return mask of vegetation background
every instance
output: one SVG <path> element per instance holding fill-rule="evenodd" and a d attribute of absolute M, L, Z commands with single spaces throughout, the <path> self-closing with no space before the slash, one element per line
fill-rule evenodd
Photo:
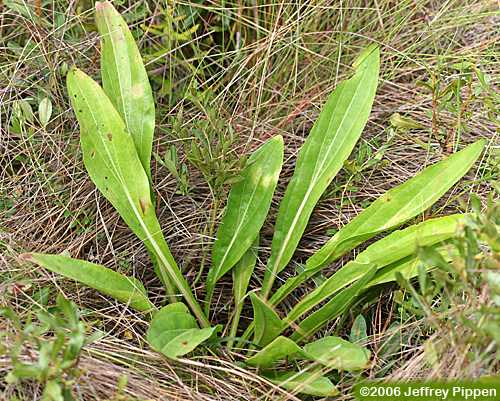
<path fill-rule="evenodd" d="M 476 192 L 483 203 L 498 184 L 498 1 L 424 0 L 248 1 L 119 1 L 113 2 L 126 19 L 141 49 L 156 98 L 158 123 L 155 134 L 153 171 L 159 216 L 170 246 L 189 279 L 201 293 L 215 230 L 224 208 L 228 185 L 235 179 L 246 155 L 271 136 L 279 133 L 285 138 L 286 156 L 282 177 L 291 177 L 295 156 L 325 100 L 338 81 L 346 77 L 354 57 L 371 42 L 381 47 L 381 78 L 371 117 L 356 149 L 318 205 L 293 261 L 303 261 L 345 223 L 388 189 L 408 179 L 425 166 L 482 137 L 490 140 L 484 155 L 471 172 L 430 210 L 426 217 L 467 210 L 468 194 Z M 0 9 L 0 302 L 13 308 L 24 320 L 36 305 L 52 304 L 59 292 L 79 305 L 88 333 L 107 333 L 86 346 L 80 355 L 74 385 L 82 399 L 144 400 L 148 399 L 241 400 L 298 399 L 234 363 L 234 355 L 215 355 L 171 363 L 148 349 L 143 340 L 145 325 L 141 317 L 87 288 L 18 261 L 17 256 L 26 251 L 63 252 L 137 276 L 147 285 L 150 295 L 162 297 L 162 289 L 152 271 L 146 251 L 94 187 L 84 169 L 79 148 L 78 127 L 70 108 L 65 87 L 65 74 L 74 62 L 96 78 L 99 67 L 99 40 L 93 20 L 93 0 L 47 1 L 3 0 Z M 470 356 L 470 346 L 453 344 L 440 364 L 429 338 L 454 335 L 429 326 L 427 317 L 409 317 L 396 297 L 383 296 L 362 313 L 368 323 L 366 341 L 375 355 L 367 377 L 451 377 L 476 376 L 497 371 L 498 364 L 479 354 Z M 42 392 L 40 382 L 11 387 L 2 380 L 10 368 L 10 359 L 0 355 L 0 388 L 6 399 L 29 399 Z M 214 315 L 224 317 L 230 300 L 230 285 L 219 285 Z M 13 328 L 5 319 L 0 320 L 3 347 L 11 347 Z M 266 256 L 272 235 L 272 217 L 263 230 L 261 252 Z M 278 200 L 283 193 L 286 178 L 278 189 Z M 28 348 L 23 358 L 35 358 Z M 283 279 L 295 272 L 284 270 Z M 344 390 L 353 383 L 345 379 Z"/>

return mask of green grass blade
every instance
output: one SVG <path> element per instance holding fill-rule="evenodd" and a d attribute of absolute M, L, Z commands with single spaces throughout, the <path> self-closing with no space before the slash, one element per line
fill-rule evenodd
<path fill-rule="evenodd" d="M 315 254 L 308 259 L 306 269 L 318 270 L 347 252 L 359 244 L 379 233 L 401 224 L 424 211 L 433 204 L 467 172 L 475 162 L 481 153 L 485 144 L 485 140 L 479 140 L 473 144 L 441 161 L 428 167 L 416 176 L 402 184 L 388 191 L 344 227 L 333 237 Z"/>
<path fill-rule="evenodd" d="M 158 263 L 157 273 L 167 288 L 167 292 L 173 295 L 173 288 L 178 288 L 203 327 L 209 326 L 208 322 L 169 250 L 164 238 L 151 201 L 148 179 L 137 155 L 132 139 L 126 130 L 124 122 L 99 85 L 79 69 L 74 68 L 68 73 L 67 80 L 68 90 L 80 127 L 80 138 L 85 166 L 93 182 L 104 196 L 108 199 L 131 229 L 145 244 L 149 251 L 156 256 Z"/>
<path fill-rule="evenodd" d="M 278 336 L 277 338 L 251 357 L 247 358 L 245 362 L 251 366 L 258 367 L 262 369 L 271 368 L 278 362 L 283 359 L 292 357 L 298 355 L 304 355 L 303 351 L 296 343 L 284 336 Z"/>
<path fill-rule="evenodd" d="M 250 295 L 253 307 L 255 325 L 254 338 L 254 343 L 260 346 L 265 346 L 274 340 L 281 332 L 285 326 L 285 322 L 282 321 L 274 310 L 264 301 L 254 293 Z"/>
<path fill-rule="evenodd" d="M 110 2 L 95 2 L 97 28 L 101 36 L 101 72 L 103 89 L 123 119 L 128 131 L 132 137 L 140 160 L 145 172 L 151 181 L 150 163 L 155 122 L 155 109 L 153 95 L 144 64 L 134 39 L 126 23 Z"/>
<path fill-rule="evenodd" d="M 331 297 L 337 292 L 363 276 L 370 269 L 378 270 L 411 255 L 415 254 L 419 246 L 430 246 L 452 238 L 466 215 L 458 214 L 434 219 L 431 219 L 405 229 L 396 231 L 371 245 L 354 259 L 336 272 L 313 291 L 304 297 L 289 313 L 286 320 L 292 322 L 296 320 L 322 302 Z"/>
<path fill-rule="evenodd" d="M 241 174 L 242 179 L 232 186 L 229 196 L 226 211 L 219 228 L 212 252 L 212 266 L 208 274 L 206 285 L 207 291 L 206 304 L 207 315 L 216 282 L 234 266 L 251 246 L 258 234 L 266 218 L 281 169 L 283 161 L 283 138 L 278 135 L 268 141 L 252 154 Z"/>
<path fill-rule="evenodd" d="M 262 294 L 266 300 L 276 276 L 289 262 L 307 225 L 310 216 L 316 204 L 355 146 L 368 119 L 376 92 L 379 70 L 379 48 L 372 48 L 372 51 L 365 55 L 352 78 L 339 84 L 327 101 L 319 117 L 299 153 L 295 170 L 279 208 L 271 250 L 271 254 L 263 281 Z"/>
<path fill-rule="evenodd" d="M 155 307 L 148 298 L 143 284 L 135 278 L 126 276 L 103 266 L 85 261 L 61 255 L 53 255 L 33 253 L 20 255 L 21 259 L 35 263 L 53 272 L 83 284 L 126 304 L 139 311 L 153 311 Z"/>
<path fill-rule="evenodd" d="M 227 342 L 227 348 L 231 349 L 233 345 L 235 336 L 236 338 L 240 318 L 243 307 L 245 297 L 247 293 L 247 289 L 257 261 L 257 250 L 259 243 L 259 238 L 257 237 L 252 247 L 247 251 L 236 265 L 232 271 L 233 283 L 234 311 L 231 321 L 231 325 L 228 344 Z"/>
<path fill-rule="evenodd" d="M 433 204 L 461 178 L 470 168 L 480 155 L 485 143 L 482 139 L 441 161 L 428 167 L 416 176 L 402 184 L 388 191 L 374 202 L 343 228 L 333 237 L 316 253 L 307 260 L 305 270 L 298 275 L 286 281 L 273 295 L 270 301 L 272 305 L 276 305 L 302 283 L 317 273 L 324 267 L 337 259 L 358 245 L 379 233 L 395 227 L 420 214 Z"/>

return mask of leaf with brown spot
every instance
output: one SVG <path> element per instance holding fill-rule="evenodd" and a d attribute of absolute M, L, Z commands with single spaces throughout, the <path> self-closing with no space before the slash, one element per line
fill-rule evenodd
<path fill-rule="evenodd" d="M 80 139 L 85 167 L 96 186 L 111 203 L 134 233 L 142 240 L 158 262 L 155 266 L 155 271 L 166 287 L 168 294 L 174 296 L 177 288 L 204 327 L 208 327 L 209 323 L 194 296 L 188 283 L 173 258 L 163 235 L 152 204 L 148 179 L 137 154 L 132 138 L 127 134 L 123 120 L 99 85 L 83 72 L 75 68 L 67 74 L 67 86 L 73 108 L 83 110 L 77 117 L 81 132 Z M 108 141 L 108 134 L 112 134 L 113 140 Z"/>

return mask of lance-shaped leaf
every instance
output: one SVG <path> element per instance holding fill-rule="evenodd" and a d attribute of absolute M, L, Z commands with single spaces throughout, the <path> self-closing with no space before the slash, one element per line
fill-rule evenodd
<path fill-rule="evenodd" d="M 228 350 L 232 348 L 237 332 L 240 318 L 243 307 L 245 297 L 247 293 L 247 289 L 257 261 L 257 250 L 259 242 L 258 236 L 252 247 L 246 251 L 242 258 L 236 265 L 232 271 L 233 283 L 234 311 L 233 318 L 232 316 L 229 338 L 227 345 Z"/>
<path fill-rule="evenodd" d="M 419 246 L 430 246 L 452 238 L 456 232 L 459 225 L 464 220 L 466 215 L 458 214 L 439 218 L 431 219 L 405 229 L 396 231 L 371 245 L 354 259 L 336 272 L 313 291 L 303 298 L 290 312 L 286 319 L 290 321 L 294 321 L 328 298 L 332 297 L 335 293 L 363 276 L 370 269 L 378 270 L 411 255 L 415 254 Z"/>
<path fill-rule="evenodd" d="M 358 370 L 366 368 L 370 358 L 370 351 L 366 348 L 334 336 L 328 336 L 314 342 L 306 344 L 303 349 L 310 359 L 311 358 L 329 368 L 338 370 L 351 371 Z"/>
<path fill-rule="evenodd" d="M 255 325 L 254 338 L 254 342 L 258 345 L 265 346 L 277 337 L 285 327 L 285 323 L 281 320 L 277 314 L 266 302 L 261 299 L 254 293 L 250 295 L 253 307 Z"/>
<path fill-rule="evenodd" d="M 423 212 L 435 202 L 459 180 L 470 168 L 480 155 L 485 143 L 482 139 L 441 161 L 426 168 L 416 176 L 402 184 L 388 191 L 374 202 L 339 231 L 316 253 L 307 260 L 305 270 L 298 275 L 287 280 L 273 295 L 270 301 L 272 305 L 276 305 L 302 283 L 317 273 L 324 267 L 355 247 L 379 233 L 398 226 Z"/>
<path fill-rule="evenodd" d="M 152 347 L 159 352 L 170 358 L 176 358 L 190 352 L 203 342 L 210 338 L 217 328 L 206 328 L 200 329 L 197 324 L 196 320 L 190 313 L 187 307 L 181 303 L 173 303 L 164 307 L 154 315 L 147 332 L 147 340 Z"/>
<path fill-rule="evenodd" d="M 258 367 L 263 369 L 270 368 L 281 360 L 299 355 L 305 356 L 303 350 L 293 341 L 283 336 L 279 336 L 257 353 L 245 361 L 248 365 Z"/>
<path fill-rule="evenodd" d="M 271 250 L 271 255 L 268 262 L 262 289 L 263 298 L 267 298 L 276 276 L 289 262 L 307 225 L 310 216 L 316 204 L 353 149 L 368 119 L 376 91 L 379 69 L 379 48 L 372 48 L 364 55 L 351 79 L 341 82 L 330 96 L 299 153 L 294 173 L 279 208 Z"/>
<path fill-rule="evenodd" d="M 288 372 L 280 373 L 276 372 L 272 373 L 264 373 L 263 376 L 270 381 L 275 384 L 293 393 L 300 393 L 320 397 L 331 397 L 340 393 L 332 382 L 327 377 L 322 376 L 320 372 L 314 372 L 304 371 L 302 372 Z"/>
<path fill-rule="evenodd" d="M 283 161 L 283 138 L 278 135 L 268 141 L 252 154 L 246 166 L 241 173 L 241 180 L 234 184 L 229 195 L 226 211 L 219 228 L 212 252 L 212 266 L 209 272 L 206 285 L 207 290 L 206 307 L 208 311 L 215 283 L 236 264 L 250 247 L 257 236 L 266 218 L 281 169 Z"/>
<path fill-rule="evenodd" d="M 110 2 L 96 2 L 96 22 L 101 38 L 101 73 L 104 92 L 105 92 L 123 119 L 128 131 L 133 139 L 137 153 L 144 169 L 150 180 L 150 163 L 155 122 L 155 110 L 151 87 L 148 78 L 141 56 L 133 37 L 126 23 Z"/>
<path fill-rule="evenodd" d="M 418 276 L 419 266 L 422 262 L 418 257 L 410 256 L 381 269 L 380 269 L 372 280 L 368 285 L 369 287 L 397 280 L 396 276 L 398 272 L 404 278 L 408 280 Z M 453 248 L 445 245 L 443 246 L 437 246 L 436 250 L 445 261 L 450 261 L 455 255 L 457 251 Z M 426 263 L 425 266 L 429 271 L 438 266 L 434 264 Z"/>
<path fill-rule="evenodd" d="M 85 166 L 93 182 L 104 196 L 108 199 L 131 229 L 145 244 L 149 251 L 154 254 L 158 262 L 156 272 L 162 280 L 170 294 L 174 294 L 173 288 L 178 288 L 193 312 L 204 327 L 210 326 L 208 322 L 169 250 L 164 238 L 151 201 L 148 179 L 137 155 L 132 139 L 126 130 L 125 124 L 112 104 L 99 85 L 79 69 L 74 68 L 68 73 L 67 80 L 68 91 L 80 126 L 80 139 Z"/>
<path fill-rule="evenodd" d="M 485 140 L 480 140 L 441 161 L 428 167 L 416 176 L 402 184 L 388 191 L 374 202 L 343 228 L 322 247 L 318 252 L 307 260 L 306 269 L 319 269 L 349 251 L 359 244 L 379 233 L 401 224 L 424 211 L 433 204 L 468 171 L 480 155 L 485 144 Z"/>
<path fill-rule="evenodd" d="M 349 287 L 341 291 L 322 307 L 308 316 L 295 327 L 296 331 L 292 334 L 291 339 L 297 342 L 301 341 L 313 335 L 326 324 L 339 316 L 343 313 L 353 304 L 360 293 L 366 288 L 368 284 L 374 277 L 376 270 L 372 265 L 368 265 L 371 266 L 361 279 L 360 279 Z"/>
<path fill-rule="evenodd" d="M 50 271 L 71 279 L 90 287 L 119 301 L 128 304 L 133 308 L 139 311 L 150 311 L 155 309 L 155 307 L 148 298 L 143 284 L 135 278 L 126 276 L 100 265 L 62 255 L 53 255 L 34 253 L 20 255 L 20 258 L 37 264 L 45 268 Z"/>

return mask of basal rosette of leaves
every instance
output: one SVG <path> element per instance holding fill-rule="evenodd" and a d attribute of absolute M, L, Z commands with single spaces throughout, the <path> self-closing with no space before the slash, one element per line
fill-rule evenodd
<path fill-rule="evenodd" d="M 22 258 L 95 289 L 145 314 L 151 319 L 146 340 L 155 350 L 173 359 L 192 352 L 201 344 L 219 335 L 221 326 L 211 323 L 209 313 L 214 288 L 223 276 L 232 273 L 234 308 L 227 323 L 227 337 L 211 343 L 251 347 L 244 362 L 249 366 L 258 368 L 267 379 L 289 390 L 316 396 L 336 395 L 339 391 L 322 370 L 355 371 L 364 369 L 370 362 L 370 352 L 364 347 L 333 336 L 312 340 L 325 325 L 343 314 L 366 290 L 375 285 L 395 280 L 399 273 L 407 278 L 416 277 L 413 260 L 417 247 L 438 245 L 451 238 L 465 216 L 459 214 L 431 219 L 391 233 L 374 243 L 299 301 L 286 316 L 280 316 L 275 308 L 295 289 L 348 252 L 376 235 L 396 228 L 429 208 L 469 170 L 481 154 L 485 142 L 479 141 L 426 168 L 414 177 L 385 193 L 340 230 L 318 251 L 308 259 L 304 270 L 275 288 L 275 279 L 291 260 L 317 203 L 354 148 L 369 118 L 378 83 L 380 56 L 376 45 L 366 48 L 352 66 L 351 77 L 340 83 L 328 98 L 319 116 L 298 154 L 294 171 L 278 210 L 271 247 L 261 288 L 248 288 L 256 264 L 260 231 L 268 214 L 283 163 L 284 142 L 279 134 L 261 145 L 249 158 L 241 173 L 241 179 L 232 186 L 212 250 L 212 263 L 206 282 L 206 295 L 203 307 L 179 268 L 162 233 L 153 205 L 150 163 L 155 122 L 155 104 L 146 71 L 136 44 L 124 20 L 109 2 L 96 2 L 96 22 L 101 38 L 101 86 L 75 66 L 67 75 L 68 95 L 80 126 L 80 140 L 84 163 L 92 181 L 148 250 L 156 273 L 165 287 L 169 304 L 159 309 L 149 299 L 141 281 L 100 265 L 66 256 L 33 253 L 23 254 Z M 253 322 L 242 335 L 239 320 L 243 304 L 249 297 L 254 311 Z M 299 371 L 285 371 L 275 367 L 284 359 L 303 361 L 300 366 L 312 366 Z"/>

